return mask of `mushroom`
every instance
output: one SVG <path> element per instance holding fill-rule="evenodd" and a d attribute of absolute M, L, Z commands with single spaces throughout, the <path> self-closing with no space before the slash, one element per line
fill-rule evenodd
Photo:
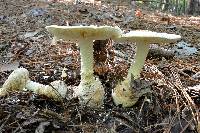
<path fill-rule="evenodd" d="M 70 94 L 66 96 L 68 89 L 65 83 L 64 82 L 59 80 L 51 82 L 50 85 L 44 85 L 30 80 L 29 77 L 29 73 L 27 69 L 23 68 L 18 68 L 11 73 L 8 78 L 0 89 L 0 96 L 4 96 L 8 94 L 11 91 L 19 91 L 25 89 L 32 91 L 37 94 L 42 95 L 44 95 L 57 101 L 59 101 L 63 99 L 64 98 L 71 99 Z"/>
<path fill-rule="evenodd" d="M 140 92 L 137 92 L 132 89 L 131 85 L 131 81 L 139 78 L 140 74 L 141 71 L 145 62 L 146 57 L 148 53 L 150 44 L 155 43 L 163 44 L 168 43 L 174 42 L 180 39 L 182 37 L 174 34 L 160 33 L 148 31 L 138 30 L 140 31 L 131 31 L 128 33 L 122 35 L 121 38 L 117 38 L 116 41 L 119 42 L 127 42 L 127 41 L 136 43 L 137 51 L 136 49 L 135 63 L 131 65 L 128 71 L 128 75 L 125 79 L 125 80 L 120 83 L 113 89 L 112 94 L 113 99 L 115 104 L 117 105 L 121 105 L 120 104 L 124 107 L 129 107 L 135 104 L 141 95 L 142 95 L 147 92 L 149 92 L 149 89 L 144 90 Z"/>
<path fill-rule="evenodd" d="M 61 26 L 51 25 L 53 26 L 48 26 L 46 27 L 49 32 L 53 34 L 55 39 L 62 39 L 68 41 L 72 41 L 77 42 L 80 48 L 81 64 L 81 81 L 79 85 L 77 90 L 75 91 L 75 95 L 78 96 L 79 100 L 82 105 L 87 105 L 91 107 L 99 107 L 103 105 L 104 97 L 105 92 L 103 86 L 98 78 L 95 78 L 93 74 L 94 73 L 93 68 L 94 63 L 93 50 L 93 40 L 105 40 L 111 38 L 113 39 L 118 37 L 121 36 L 121 31 L 118 27 L 104 26 L 99 26 L 101 27 L 95 26 Z"/>

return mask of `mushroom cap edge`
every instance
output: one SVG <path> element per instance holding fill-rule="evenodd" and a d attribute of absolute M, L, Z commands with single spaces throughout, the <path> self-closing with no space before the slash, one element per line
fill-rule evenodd
<path fill-rule="evenodd" d="M 110 38 L 117 38 L 121 36 L 122 32 L 120 28 L 116 26 L 117 27 L 107 26 L 93 26 L 95 25 L 87 26 L 62 26 L 53 25 L 49 26 L 46 26 L 46 28 L 50 33 L 54 35 L 56 39 L 62 39 L 66 41 L 78 41 L 83 39 L 94 40 L 104 40 Z"/>
<path fill-rule="evenodd" d="M 125 34 L 121 34 L 123 35 L 121 37 L 116 39 L 117 42 L 124 42 L 128 41 L 133 42 L 144 42 L 148 44 L 154 43 L 158 43 L 160 44 L 176 42 L 177 40 L 181 39 L 181 36 L 180 35 L 164 33 L 154 32 L 146 30 L 138 30 L 134 31 L 131 31 Z"/>

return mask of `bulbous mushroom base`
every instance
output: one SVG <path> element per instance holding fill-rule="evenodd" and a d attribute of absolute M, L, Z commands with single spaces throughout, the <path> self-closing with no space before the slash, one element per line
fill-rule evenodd
<path fill-rule="evenodd" d="M 4 96 L 8 94 L 8 90 L 4 88 L 0 88 L 0 96 Z"/>
<path fill-rule="evenodd" d="M 1 89 L 0 87 L 0 96 L 3 96 L 7 95 L 9 91 L 13 91 L 17 90 L 16 91 L 24 89 L 26 84 L 29 79 L 29 73 L 27 69 L 23 68 L 19 68 L 15 70 L 9 75 L 9 77 L 8 78 L 3 85 Z"/>
<path fill-rule="evenodd" d="M 98 108 L 102 106 L 104 102 L 104 98 L 105 92 L 103 86 L 99 80 L 100 79 L 94 79 L 90 81 L 85 82 L 83 81 L 82 80 L 78 87 L 77 91 L 75 91 L 75 95 L 78 96 L 79 100 L 79 101 L 82 105 L 86 105 L 94 108 Z"/>
<path fill-rule="evenodd" d="M 142 95 L 148 92 L 150 92 L 149 88 L 141 90 L 137 90 L 131 87 L 131 85 L 129 81 L 129 80 L 125 79 L 127 80 L 125 80 L 117 85 L 113 90 L 112 92 L 112 96 L 113 100 L 116 105 L 122 105 L 122 107 L 130 107 L 134 105 Z"/>

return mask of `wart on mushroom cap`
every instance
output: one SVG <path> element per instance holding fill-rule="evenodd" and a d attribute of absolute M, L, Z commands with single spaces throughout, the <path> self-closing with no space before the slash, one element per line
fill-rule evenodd
<path fill-rule="evenodd" d="M 113 39 L 117 38 L 122 35 L 121 34 L 121 30 L 117 27 L 105 26 L 96 27 L 98 26 L 61 26 L 51 25 L 53 26 L 48 26 L 46 27 L 48 31 L 54 35 L 56 39 L 62 39 L 68 41 L 76 41 L 78 44 L 80 48 L 81 62 L 81 81 L 78 87 L 78 90 L 76 90 L 75 95 L 79 97 L 79 100 L 81 104 L 86 104 L 92 107 L 99 107 L 103 105 L 104 96 L 105 92 L 103 87 L 99 79 L 95 79 L 94 75 L 93 74 L 93 66 L 94 62 L 93 53 L 93 40 L 103 40 L 111 38 Z"/>
<path fill-rule="evenodd" d="M 135 42 L 137 47 L 136 52 L 135 59 L 135 63 L 131 65 L 128 71 L 128 75 L 124 81 L 117 85 L 114 89 L 112 93 L 112 96 L 114 101 L 116 105 L 122 104 L 123 107 L 129 107 L 135 104 L 141 95 L 142 95 L 147 92 L 148 92 L 148 90 L 137 93 L 131 88 L 131 81 L 132 77 L 135 79 L 139 78 L 140 74 L 141 71 L 144 65 L 146 57 L 148 53 L 149 49 L 149 45 L 153 43 L 163 44 L 177 41 L 178 40 L 182 37 L 174 34 L 160 33 L 148 31 L 144 31 L 140 30 L 142 31 L 132 31 L 121 36 L 121 38 L 117 38 L 116 41 L 119 42 L 127 42 L 127 41 L 131 42 Z"/>

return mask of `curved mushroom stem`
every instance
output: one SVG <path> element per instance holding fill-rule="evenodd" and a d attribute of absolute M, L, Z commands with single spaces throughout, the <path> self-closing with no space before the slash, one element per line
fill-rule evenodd
<path fill-rule="evenodd" d="M 91 107 L 97 108 L 95 107 L 100 107 L 103 105 L 104 97 L 105 92 L 103 87 L 99 79 L 95 79 L 94 75 L 93 74 L 94 57 L 93 56 L 93 40 L 80 40 L 79 43 L 81 59 L 81 83 L 79 84 L 78 89 L 75 93 L 76 97 L 77 95 L 81 104 L 85 104 Z"/>
<path fill-rule="evenodd" d="M 131 76 L 133 76 L 134 79 L 136 79 L 140 77 L 140 73 L 144 65 L 149 49 L 149 46 L 151 45 L 144 43 L 146 42 L 137 42 L 136 45 L 137 46 L 136 51 L 135 59 L 135 63 L 131 65 L 128 71 L 128 76 L 126 77 L 130 80 L 131 80 Z"/>
<path fill-rule="evenodd" d="M 131 32 L 121 35 L 123 36 L 117 39 L 116 40 L 120 42 L 128 41 L 132 42 L 136 42 L 137 47 L 135 59 L 135 63 L 133 63 L 129 69 L 128 74 L 128 75 L 125 80 L 119 83 L 113 90 L 112 94 L 113 100 L 117 106 L 118 105 L 120 104 L 124 107 L 129 107 L 133 105 L 138 101 L 139 97 L 145 93 L 150 92 L 150 89 L 146 88 L 146 87 L 142 90 L 137 91 L 137 90 L 133 88 L 132 80 L 134 80 L 134 81 L 140 77 L 140 73 L 142 69 L 145 62 L 146 57 L 148 53 L 150 43 L 165 43 L 174 42 L 179 39 L 182 38 L 178 35 L 164 33 L 160 33 L 148 31 L 129 31 Z"/>
<path fill-rule="evenodd" d="M 128 71 L 128 75 L 126 79 L 120 83 L 113 89 L 112 96 L 114 101 L 116 105 L 120 105 L 120 104 L 124 107 L 130 107 L 132 106 L 138 101 L 139 97 L 148 92 L 150 92 L 149 88 L 145 88 L 144 90 L 134 90 L 131 85 L 132 79 L 136 79 L 140 77 L 140 73 L 142 68 L 143 68 L 145 61 L 146 58 L 149 50 L 149 44 L 147 44 L 144 42 L 137 42 L 137 46 L 135 58 L 135 63 L 131 65 L 129 70 Z"/>

